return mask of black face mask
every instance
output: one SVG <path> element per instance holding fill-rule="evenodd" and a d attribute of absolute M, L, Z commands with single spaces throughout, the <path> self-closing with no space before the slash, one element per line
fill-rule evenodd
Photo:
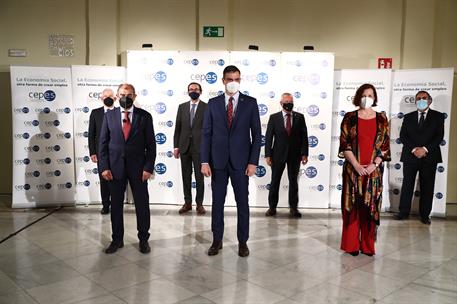
<path fill-rule="evenodd" d="M 189 97 L 193 100 L 198 100 L 198 99 L 200 95 L 200 93 L 193 91 L 188 93 Z"/>
<path fill-rule="evenodd" d="M 292 111 L 292 110 L 294 106 L 294 104 L 292 103 L 283 103 L 282 106 L 284 110 L 289 112 Z"/>
<path fill-rule="evenodd" d="M 129 109 L 133 104 L 133 99 L 127 96 L 126 96 L 119 98 L 119 103 L 121 107 L 125 109 Z"/>
<path fill-rule="evenodd" d="M 104 105 L 108 107 L 111 107 L 113 105 L 114 101 L 115 100 L 110 97 L 106 97 L 103 101 Z"/>

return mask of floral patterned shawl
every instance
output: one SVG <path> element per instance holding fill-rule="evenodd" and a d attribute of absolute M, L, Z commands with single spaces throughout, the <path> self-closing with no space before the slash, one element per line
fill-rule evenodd
<path fill-rule="evenodd" d="M 382 193 L 382 180 L 384 169 L 383 163 L 371 173 L 368 177 L 366 189 L 365 193 L 363 192 L 362 179 L 352 165 L 346 160 L 343 166 L 342 208 L 350 212 L 357 201 L 363 202 L 370 210 L 370 215 L 377 225 L 379 225 L 380 216 L 379 211 L 381 207 Z M 352 151 L 356 159 L 359 161 L 358 130 L 358 110 L 346 113 L 341 124 L 341 130 L 339 151 L 338 156 L 344 159 L 344 151 Z M 390 161 L 390 145 L 389 126 L 387 118 L 384 113 L 376 113 L 376 122 L 377 130 L 373 147 L 372 162 L 376 157 L 380 157 L 384 161 Z"/>

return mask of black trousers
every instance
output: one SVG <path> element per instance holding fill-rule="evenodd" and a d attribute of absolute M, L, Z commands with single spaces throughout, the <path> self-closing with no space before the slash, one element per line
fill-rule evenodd
<path fill-rule="evenodd" d="M 196 173 L 195 174 L 196 186 L 196 196 L 195 200 L 198 205 L 203 203 L 204 195 L 204 177 L 201 171 L 200 154 L 197 152 L 190 152 L 180 155 L 181 161 L 181 166 L 182 178 L 184 197 L 184 202 L 187 204 L 192 204 L 192 172 Z"/>
<path fill-rule="evenodd" d="M 429 163 L 422 160 L 416 161 L 418 162 L 403 163 L 403 181 L 401 191 L 399 210 L 401 215 L 407 216 L 410 212 L 415 183 L 417 172 L 419 172 L 420 198 L 419 201 L 419 212 L 422 219 L 428 218 L 431 213 L 433 198 L 437 163 Z"/>
<path fill-rule="evenodd" d="M 122 179 L 116 179 L 109 182 L 109 184 L 112 196 L 111 213 L 112 237 L 112 241 L 122 241 L 124 234 L 123 208 L 124 196 L 128 180 L 132 191 L 134 201 L 137 223 L 138 237 L 140 241 L 147 241 L 149 238 L 150 219 L 149 196 L 147 186 L 147 181 L 142 183 L 142 180 L 137 177 L 126 177 Z"/>
<path fill-rule="evenodd" d="M 297 156 L 289 156 L 286 162 L 278 162 L 273 161 L 272 168 L 272 173 L 270 186 L 268 198 L 269 207 L 273 209 L 277 208 L 279 197 L 279 191 L 280 183 L 282 176 L 284 170 L 287 164 L 289 185 L 288 198 L 290 208 L 297 208 L 298 204 L 298 176 L 300 165 L 300 158 Z"/>
<path fill-rule="evenodd" d="M 101 198 L 103 207 L 105 208 L 109 208 L 111 204 L 111 196 L 110 191 L 109 182 L 105 180 L 102 176 L 97 162 L 97 169 L 99 173 L 100 187 Z"/>

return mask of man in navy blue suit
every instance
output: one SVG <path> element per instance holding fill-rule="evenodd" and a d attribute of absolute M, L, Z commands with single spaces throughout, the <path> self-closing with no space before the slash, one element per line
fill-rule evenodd
<path fill-rule="evenodd" d="M 123 206 L 125 189 L 128 181 L 131 186 L 136 212 L 140 253 L 150 253 L 150 248 L 148 243 L 149 235 L 150 221 L 149 198 L 147 182 L 153 172 L 156 155 L 156 145 L 152 117 L 148 112 L 132 105 L 136 96 L 134 87 L 130 84 L 120 84 L 117 94 L 121 108 L 117 108 L 106 113 L 102 125 L 99 147 L 99 164 L 103 179 L 109 181 L 111 199 L 112 243 L 105 249 L 105 253 L 110 254 L 115 252 L 124 245 L 123 240 L 124 233 L 123 216 Z"/>
<path fill-rule="evenodd" d="M 244 257 L 249 256 L 249 250 L 246 243 L 249 236 L 249 213 L 248 194 L 249 177 L 255 173 L 258 163 L 261 145 L 261 128 L 258 107 L 256 99 L 239 92 L 240 79 L 240 70 L 235 66 L 231 65 L 224 68 L 222 81 L 225 86 L 225 94 L 216 97 L 209 100 L 205 113 L 202 131 L 201 150 L 202 173 L 207 177 L 211 176 L 212 182 L 212 222 L 213 242 L 208 251 L 208 256 L 217 255 L 222 246 L 224 227 L 224 204 L 227 191 L 228 179 L 230 179 L 236 199 L 238 221 L 237 228 L 237 235 L 239 243 L 238 252 L 239 256 Z"/>

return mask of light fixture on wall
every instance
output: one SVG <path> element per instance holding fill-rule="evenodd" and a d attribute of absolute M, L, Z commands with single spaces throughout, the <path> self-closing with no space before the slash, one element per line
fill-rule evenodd
<path fill-rule="evenodd" d="M 259 46 L 257 45 L 249 45 L 248 48 L 249 50 L 253 50 L 258 51 L 259 50 Z"/>
<path fill-rule="evenodd" d="M 303 47 L 303 49 L 305 52 L 310 51 L 314 51 L 314 46 L 310 46 L 306 45 Z"/>
<path fill-rule="evenodd" d="M 148 49 L 152 50 L 153 46 L 153 44 L 149 43 L 143 43 L 142 46 L 143 49 Z"/>

